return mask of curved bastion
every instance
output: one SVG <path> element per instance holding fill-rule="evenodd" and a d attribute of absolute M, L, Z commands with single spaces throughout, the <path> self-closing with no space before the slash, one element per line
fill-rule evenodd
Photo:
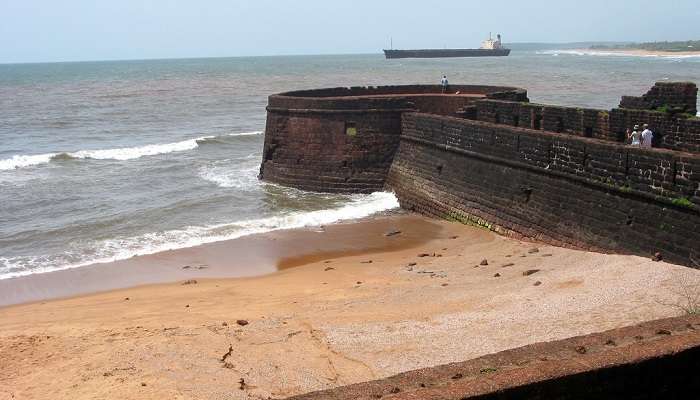
<path fill-rule="evenodd" d="M 442 94 L 441 85 L 407 85 L 401 86 L 335 88 L 289 92 L 270 96 L 269 100 L 263 157 L 260 176 L 264 180 L 306 190 L 326 192 L 366 193 L 382 190 L 391 164 L 398 148 L 402 129 L 402 115 L 407 112 L 422 112 L 437 115 L 469 117 L 476 114 L 475 101 L 481 99 L 527 101 L 527 91 L 511 87 L 451 85 L 448 94 Z"/>

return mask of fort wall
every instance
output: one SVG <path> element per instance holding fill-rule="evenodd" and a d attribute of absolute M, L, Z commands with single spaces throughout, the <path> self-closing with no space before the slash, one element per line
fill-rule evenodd
<path fill-rule="evenodd" d="M 439 115 L 457 115 L 476 101 L 483 98 L 494 98 L 518 101 L 527 101 L 526 91 L 514 88 L 486 86 L 450 86 L 451 95 L 442 95 L 440 86 L 409 86 L 337 88 L 291 92 L 270 96 L 269 101 L 265 140 L 260 176 L 269 181 L 308 190 L 326 192 L 348 192 L 367 193 L 383 189 L 387 172 L 398 147 L 401 131 L 401 115 L 408 111 L 421 111 Z"/>
<path fill-rule="evenodd" d="M 496 99 L 483 99 L 475 102 L 476 113 L 471 119 L 532 129 L 625 143 L 627 129 L 631 129 L 634 125 L 648 124 L 655 135 L 654 140 L 654 147 L 690 152 L 700 152 L 700 119 L 695 116 L 697 109 L 697 86 L 692 83 L 657 83 L 648 93 L 640 97 L 623 96 L 619 109 L 603 110 L 546 105 Z"/>
<path fill-rule="evenodd" d="M 661 150 L 647 150 L 599 140 L 510 126 L 418 113 L 404 114 L 401 142 L 388 176 L 387 186 L 395 191 L 403 208 L 431 216 L 483 226 L 502 234 L 522 238 L 532 238 L 556 245 L 591 250 L 648 255 L 661 251 L 668 260 L 690 266 L 700 255 L 700 155 Z"/>
<path fill-rule="evenodd" d="M 292 92 L 270 97 L 261 177 L 269 181 L 312 191 L 366 193 L 387 188 L 396 192 L 402 207 L 427 215 L 480 225 L 509 236 L 535 239 L 556 245 L 592 250 L 647 255 L 661 252 L 667 260 L 700 268 L 700 119 L 686 115 L 697 103 L 697 87 L 691 83 L 658 84 L 641 98 L 623 98 L 622 107 L 610 111 L 529 103 L 525 89 L 481 86 L 451 86 L 448 94 L 442 94 L 440 86 L 407 86 L 368 88 L 339 88 Z M 624 144 L 625 129 L 642 122 L 649 123 L 658 141 L 654 149 L 635 148 Z"/>

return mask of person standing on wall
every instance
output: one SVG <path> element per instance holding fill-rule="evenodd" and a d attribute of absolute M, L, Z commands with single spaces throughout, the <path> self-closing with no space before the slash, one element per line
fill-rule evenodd
<path fill-rule="evenodd" d="M 442 92 L 443 94 L 447 92 L 447 90 L 449 83 L 447 78 L 444 74 L 441 80 Z"/>
<path fill-rule="evenodd" d="M 628 137 L 628 138 L 631 142 L 631 145 L 635 147 L 641 147 L 641 134 L 639 131 L 639 126 L 635 124 L 634 129 L 630 134 L 629 129 L 627 129 Z"/>
<path fill-rule="evenodd" d="M 653 133 L 649 128 L 649 124 L 644 124 L 644 130 L 641 135 L 642 141 L 642 147 L 647 148 L 652 148 L 652 143 L 654 134 Z"/>

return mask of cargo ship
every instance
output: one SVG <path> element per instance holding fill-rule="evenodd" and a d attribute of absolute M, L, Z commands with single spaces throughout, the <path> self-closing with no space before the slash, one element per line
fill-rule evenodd
<path fill-rule="evenodd" d="M 383 50 L 387 59 L 412 58 L 437 58 L 460 57 L 485 57 L 508 56 L 511 50 L 503 47 L 500 33 L 494 41 L 491 36 L 483 42 L 480 48 L 476 49 L 427 49 L 405 50 L 394 50 L 396 49 Z"/>

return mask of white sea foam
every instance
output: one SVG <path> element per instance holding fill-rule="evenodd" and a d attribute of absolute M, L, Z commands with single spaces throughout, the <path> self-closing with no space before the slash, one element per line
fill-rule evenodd
<path fill-rule="evenodd" d="M 362 218 L 399 207 L 398 201 L 393 193 L 378 192 L 368 195 L 354 195 L 349 204 L 336 208 L 305 212 L 291 212 L 286 214 L 264 218 L 207 226 L 191 226 L 183 229 L 152 233 L 124 239 L 103 241 L 96 245 L 90 258 L 67 264 L 63 260 L 75 257 L 75 253 L 69 254 L 64 258 L 53 259 L 45 256 L 35 257 L 0 258 L 0 280 L 15 277 L 81 267 L 88 265 L 105 263 L 128 259 L 135 256 L 151 254 L 209 243 L 233 239 L 254 234 L 280 230 L 320 226 L 343 221 Z"/>
<path fill-rule="evenodd" d="M 199 176 L 203 179 L 216 185 L 223 188 L 232 188 L 240 190 L 249 190 L 256 187 L 261 183 L 258 179 L 259 167 L 259 154 L 252 154 L 242 160 L 225 160 L 212 165 L 202 167 L 199 171 Z"/>
<path fill-rule="evenodd" d="M 8 159 L 0 160 L 0 170 L 11 170 L 48 163 L 57 158 L 89 159 L 106 160 L 112 159 L 122 161 L 137 159 L 142 157 L 179 152 L 189 151 L 198 148 L 200 144 L 212 139 L 224 137 L 244 136 L 261 135 L 261 131 L 250 132 L 234 133 L 221 136 L 205 136 L 172 143 L 147 145 L 143 146 L 108 149 L 88 150 L 82 150 L 74 152 L 60 152 L 32 155 L 16 155 Z"/>
<path fill-rule="evenodd" d="M 0 160 L 0 170 L 10 170 L 32 166 L 47 163 L 51 161 L 51 159 L 57 155 L 57 153 L 47 153 L 49 154 L 29 155 L 14 155 L 12 158 Z"/>

